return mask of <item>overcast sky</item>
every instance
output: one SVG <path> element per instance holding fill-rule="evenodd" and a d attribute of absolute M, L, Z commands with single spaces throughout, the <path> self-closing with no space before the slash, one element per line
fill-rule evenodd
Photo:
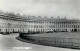
<path fill-rule="evenodd" d="M 42 16 L 50 16 L 48 17 L 52 16 L 57 17 L 57 16 L 64 17 L 65 16 L 69 18 L 79 18 L 80 20 L 79 16 L 80 18 L 80 0 L 0 0 L 0 10 L 11 12 L 13 12 L 23 14 L 30 15 L 39 16 L 37 15 Z"/>

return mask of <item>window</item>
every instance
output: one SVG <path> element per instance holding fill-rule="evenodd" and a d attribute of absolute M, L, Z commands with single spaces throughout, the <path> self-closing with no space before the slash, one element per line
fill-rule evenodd
<path fill-rule="evenodd" d="M 1 28 L 0 31 L 1 33 Z"/>
<path fill-rule="evenodd" d="M 42 22 L 41 21 L 41 23 L 42 23 Z"/>
<path fill-rule="evenodd" d="M 44 28 L 43 31 L 44 33 Z"/>
<path fill-rule="evenodd" d="M 8 32 L 7 28 L 6 31 L 7 32 Z"/>

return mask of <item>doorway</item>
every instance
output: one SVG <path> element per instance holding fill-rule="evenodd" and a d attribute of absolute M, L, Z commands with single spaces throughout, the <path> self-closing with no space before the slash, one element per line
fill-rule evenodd
<path fill-rule="evenodd" d="M 77 32 L 77 29 L 74 29 L 74 32 Z"/>

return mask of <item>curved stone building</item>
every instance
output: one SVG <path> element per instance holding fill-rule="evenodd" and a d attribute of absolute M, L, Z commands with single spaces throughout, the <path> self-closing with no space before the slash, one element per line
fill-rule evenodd
<path fill-rule="evenodd" d="M 16 17 L 4 15 L 2 15 L 4 14 L 0 15 L 0 32 L 4 32 L 2 33 L 6 32 L 10 32 L 8 33 L 15 32 L 27 32 L 25 33 L 30 32 L 76 32 L 80 31 L 80 20 L 76 19 L 72 19 L 60 18 L 42 18 L 28 19 L 30 18 L 16 16 Z"/>
<path fill-rule="evenodd" d="M 68 32 L 66 31 L 71 32 L 76 31 L 74 32 L 80 31 L 80 20 L 72 19 L 63 19 L 65 18 L 59 19 L 53 19 L 49 18 L 47 19 L 39 19 L 33 20 L 29 20 L 29 25 L 28 23 L 29 27 L 29 30 L 32 31 L 46 32 Z"/>

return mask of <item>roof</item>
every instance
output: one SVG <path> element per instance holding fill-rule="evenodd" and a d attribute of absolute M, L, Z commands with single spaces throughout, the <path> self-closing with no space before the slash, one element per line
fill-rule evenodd
<path fill-rule="evenodd" d="M 15 16 L 14 18 L 14 16 L 10 16 L 3 14 L 1 16 L 0 14 L 0 18 L 5 19 L 13 20 L 22 21 L 40 21 L 53 22 L 80 22 L 80 20 L 76 19 L 72 19 L 60 18 L 36 18 L 38 17 L 34 18 L 31 18 L 19 16 Z"/>
<path fill-rule="evenodd" d="M 5 15 L 0 15 L 0 18 L 4 19 L 15 20 L 20 21 L 24 21 L 31 20 L 25 17 L 23 17 L 15 16 L 17 17 Z"/>

